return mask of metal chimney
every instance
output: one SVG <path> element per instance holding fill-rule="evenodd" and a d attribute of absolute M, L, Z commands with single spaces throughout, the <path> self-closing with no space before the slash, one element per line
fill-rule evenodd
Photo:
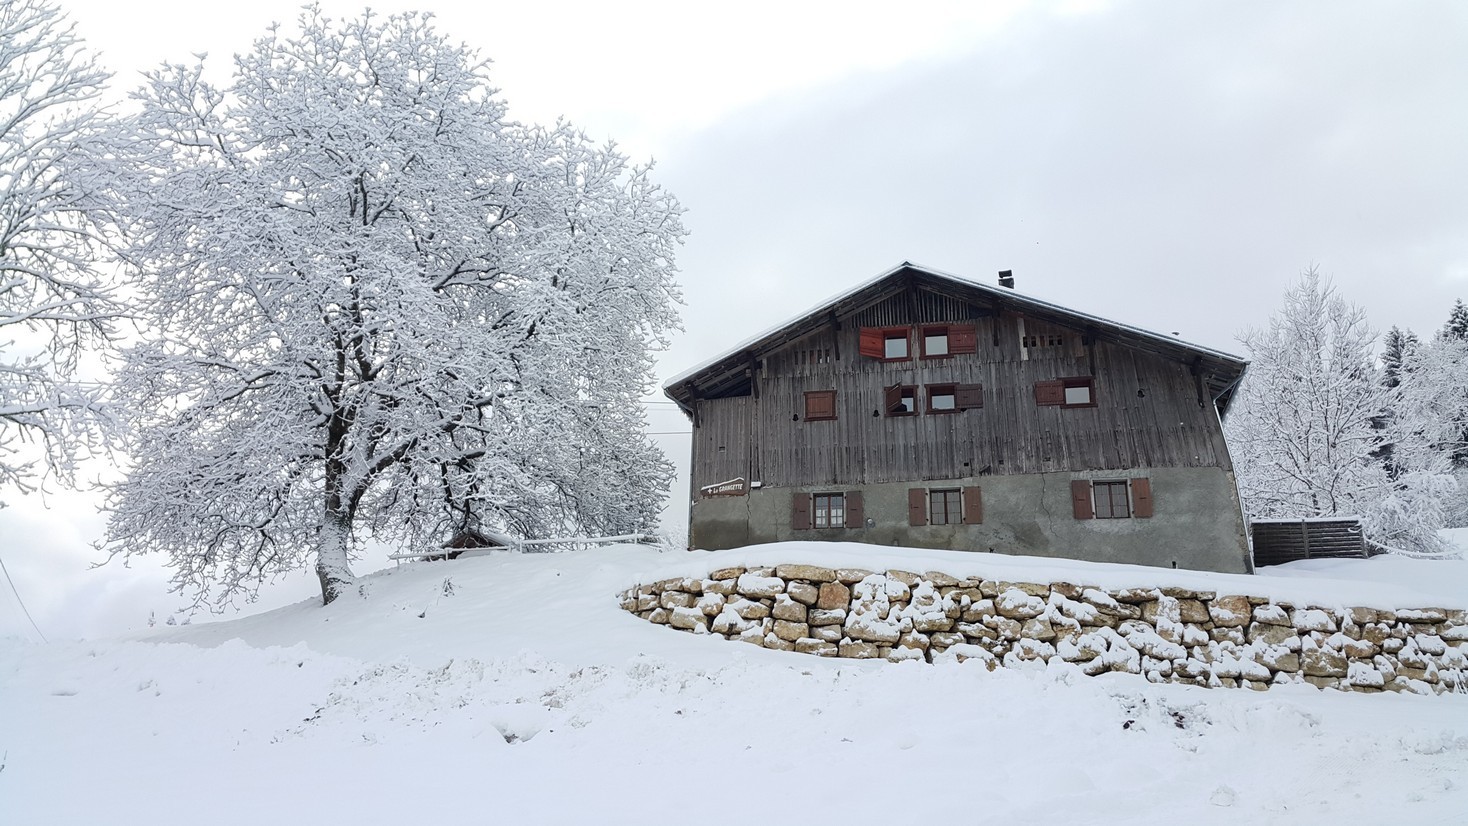
<path fill-rule="evenodd" d="M 1011 270 L 1004 270 L 998 272 L 999 280 L 999 286 L 1012 289 L 1014 288 L 1014 278 Z"/>

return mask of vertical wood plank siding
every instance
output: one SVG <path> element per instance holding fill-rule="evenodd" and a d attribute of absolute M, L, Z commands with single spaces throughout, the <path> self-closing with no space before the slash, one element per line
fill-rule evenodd
<path fill-rule="evenodd" d="M 753 377 L 759 391 L 752 396 L 699 401 L 693 488 L 740 476 L 772 486 L 856 484 L 965 478 L 973 476 L 1158 467 L 1230 467 L 1214 409 L 1198 401 L 1197 384 L 1187 365 L 1109 342 L 1083 343 L 1083 331 L 1042 323 L 1007 311 L 996 313 L 942 295 L 919 291 L 893 296 L 842 321 L 840 329 L 830 325 L 766 355 Z M 949 323 L 975 324 L 979 352 L 946 358 L 885 362 L 857 355 L 860 327 Z M 896 384 L 919 386 L 918 409 L 926 407 L 924 384 L 982 384 L 984 408 L 948 414 L 893 417 L 882 413 L 883 388 Z M 1035 381 L 1094 375 L 1096 407 L 1036 406 Z M 836 390 L 836 420 L 805 422 L 804 393 Z"/>

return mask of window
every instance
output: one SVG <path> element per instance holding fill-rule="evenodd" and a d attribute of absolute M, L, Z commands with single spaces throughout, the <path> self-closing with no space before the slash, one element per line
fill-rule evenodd
<path fill-rule="evenodd" d="M 951 356 L 948 327 L 943 326 L 939 327 L 926 327 L 921 330 L 922 358 L 945 358 Z"/>
<path fill-rule="evenodd" d="M 916 401 L 916 385 L 894 385 L 885 389 L 884 394 L 884 406 L 885 414 L 889 416 L 902 416 L 913 415 L 917 412 Z"/>
<path fill-rule="evenodd" d="M 981 488 L 977 486 L 960 488 L 940 488 L 936 489 L 912 488 L 908 490 L 908 514 L 910 526 L 939 525 L 977 525 L 983 523 L 983 512 Z"/>
<path fill-rule="evenodd" d="M 1077 407 L 1096 407 L 1094 397 L 1094 381 L 1089 377 L 1076 379 L 1063 379 L 1064 397 L 1062 407 L 1066 408 Z"/>
<path fill-rule="evenodd" d="M 962 524 L 962 515 L 961 492 L 957 489 L 929 490 L 929 524 L 935 525 L 956 524 Z"/>
<path fill-rule="evenodd" d="M 847 491 L 846 492 L 812 493 L 797 492 L 792 494 L 791 507 L 791 526 L 793 530 L 860 528 L 865 526 L 862 491 Z"/>
<path fill-rule="evenodd" d="M 939 414 L 979 408 L 983 407 L 982 386 L 975 384 L 935 384 L 926 386 L 927 398 L 926 412 Z"/>
<path fill-rule="evenodd" d="M 1096 407 L 1094 378 L 1089 376 L 1036 382 L 1034 386 L 1036 405 L 1057 405 L 1065 408 Z"/>
<path fill-rule="evenodd" d="M 1073 480 L 1070 485 L 1075 519 L 1104 519 L 1149 518 L 1153 516 L 1153 501 L 1149 478 L 1134 478 L 1129 480 Z"/>
<path fill-rule="evenodd" d="M 911 327 L 896 327 L 860 328 L 859 333 L 859 352 L 862 356 L 887 361 L 906 361 L 911 359 L 912 354 L 910 345 Z"/>
<path fill-rule="evenodd" d="M 1099 519 L 1116 518 L 1129 518 L 1131 514 L 1128 492 L 1128 485 L 1126 481 L 1097 481 L 1092 483 L 1092 491 L 1094 506 L 1094 516 Z"/>
<path fill-rule="evenodd" d="M 957 412 L 955 389 L 955 385 L 930 385 L 927 387 L 928 393 L 928 402 L 927 413 L 944 413 Z"/>
<path fill-rule="evenodd" d="M 812 518 L 813 528 L 845 527 L 845 506 L 843 494 L 815 494 L 813 498 Z"/>
<path fill-rule="evenodd" d="M 900 331 L 888 331 L 884 333 L 883 358 L 889 360 L 904 360 L 909 358 L 909 341 L 906 328 Z"/>
<path fill-rule="evenodd" d="M 812 421 L 833 420 L 837 418 L 835 403 L 836 391 L 832 390 L 824 391 L 809 391 L 804 394 L 805 404 L 805 420 Z"/>

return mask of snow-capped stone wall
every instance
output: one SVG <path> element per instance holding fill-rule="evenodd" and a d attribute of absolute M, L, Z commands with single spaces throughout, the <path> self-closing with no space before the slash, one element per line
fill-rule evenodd
<path fill-rule="evenodd" d="M 1107 590 L 1064 582 L 1041 584 L 952 577 L 944 574 L 783 565 L 773 567 L 719 569 L 702 578 L 670 579 L 632 588 L 621 594 L 621 607 L 651 622 L 694 633 L 714 635 L 767 648 L 830 657 L 924 661 L 977 660 L 989 668 L 1027 663 L 1069 662 L 1088 676 L 1115 671 L 1143 675 L 1150 681 L 1264 689 L 1272 684 L 1305 682 L 1318 687 L 1367 692 L 1404 691 L 1426 694 L 1468 690 L 1468 611 L 1431 608 L 1390 610 L 1293 605 L 1264 598 L 1163 587 Z"/>

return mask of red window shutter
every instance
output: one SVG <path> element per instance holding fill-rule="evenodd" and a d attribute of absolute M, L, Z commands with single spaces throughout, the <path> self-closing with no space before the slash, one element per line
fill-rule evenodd
<path fill-rule="evenodd" d="M 810 495 L 805 493 L 793 493 L 792 499 L 791 526 L 793 530 L 807 530 L 811 528 Z"/>
<path fill-rule="evenodd" d="M 982 385 L 976 384 L 961 384 L 956 386 L 955 393 L 955 407 L 959 410 L 983 408 Z"/>
<path fill-rule="evenodd" d="M 911 488 L 908 495 L 908 514 L 910 526 L 923 526 L 927 524 L 927 491 L 923 488 Z"/>
<path fill-rule="evenodd" d="M 1091 494 L 1091 485 L 1089 481 L 1083 480 L 1072 480 L 1071 485 L 1071 497 L 1075 519 L 1090 519 L 1094 517 Z"/>
<path fill-rule="evenodd" d="M 949 354 L 972 354 L 977 352 L 976 328 L 972 325 L 955 325 L 949 327 Z"/>
<path fill-rule="evenodd" d="M 1148 518 L 1153 516 L 1153 501 L 1149 478 L 1133 478 L 1131 482 L 1132 504 L 1133 516 L 1139 518 Z"/>
<path fill-rule="evenodd" d="M 1064 403 L 1064 383 L 1058 379 L 1049 381 L 1039 381 L 1034 384 L 1035 401 L 1037 405 L 1059 405 Z"/>
<path fill-rule="evenodd" d="M 859 331 L 859 351 L 860 355 L 879 359 L 885 357 L 885 338 L 881 328 L 862 327 Z"/>
<path fill-rule="evenodd" d="M 865 516 L 864 518 L 863 494 L 859 491 L 845 493 L 845 528 L 859 528 L 864 527 Z"/>
<path fill-rule="evenodd" d="M 963 488 L 963 524 L 982 524 L 983 518 L 981 488 L 977 486 Z"/>

